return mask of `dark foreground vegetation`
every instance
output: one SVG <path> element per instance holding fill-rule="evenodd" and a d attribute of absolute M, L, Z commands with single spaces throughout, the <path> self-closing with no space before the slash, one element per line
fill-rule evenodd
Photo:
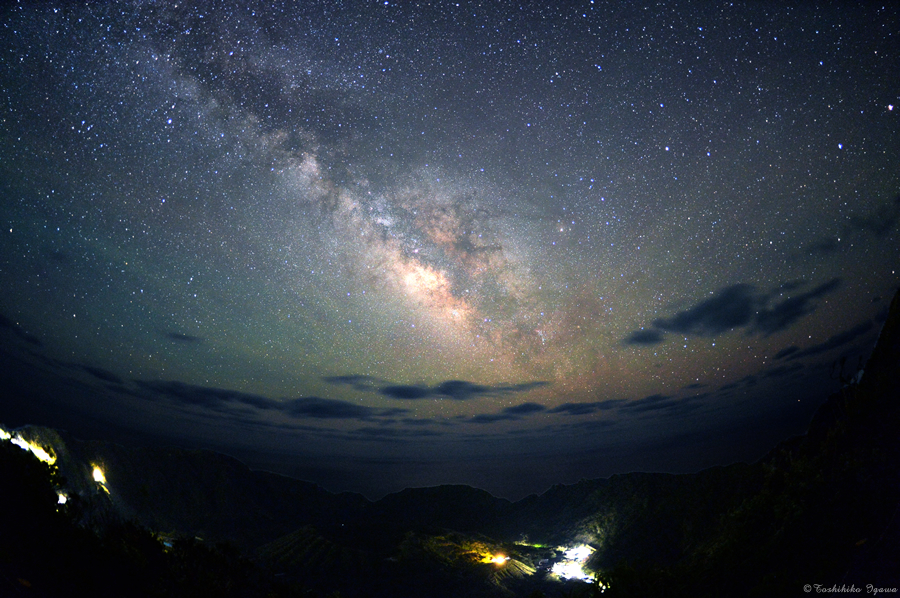
<path fill-rule="evenodd" d="M 55 489 L 66 485 L 53 468 L 8 442 L 0 442 L 0 564 L 0 596 L 83 596 L 119 598 L 169 596 L 247 597 L 256 596 L 282 597 L 309 596 L 301 588 L 278 582 L 232 547 L 225 545 L 209 546 L 191 538 L 178 538 L 166 542 L 145 528 L 131 521 L 120 521 L 102 505 L 80 503 L 77 499 L 60 506 Z M 96 509 L 87 526 L 77 523 L 88 509 Z"/>

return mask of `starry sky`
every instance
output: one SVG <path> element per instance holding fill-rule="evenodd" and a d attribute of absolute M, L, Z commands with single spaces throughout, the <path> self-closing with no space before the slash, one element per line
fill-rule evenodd
<path fill-rule="evenodd" d="M 815 409 L 869 355 L 900 277 L 900 9 L 876 2 L 499 2 L 308 1 L 295 3 L 224 0 L 214 2 L 8 3 L 0 18 L 0 423 L 53 425 L 85 438 L 209 448 L 234 455 L 252 465 L 375 497 L 409 486 L 464 482 L 512 499 L 576 480 L 636 470 L 682 472 L 759 457 L 780 440 L 803 431 Z"/>

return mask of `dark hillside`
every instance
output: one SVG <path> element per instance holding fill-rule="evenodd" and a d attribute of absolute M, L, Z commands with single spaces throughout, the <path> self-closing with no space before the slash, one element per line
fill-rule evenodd
<path fill-rule="evenodd" d="M 159 532 L 197 536 L 211 542 L 229 542 L 247 552 L 301 526 L 313 524 L 321 525 L 357 519 L 368 501 L 363 496 L 352 494 L 333 494 L 314 484 L 266 472 L 253 471 L 235 459 L 215 452 L 201 450 L 132 448 L 108 442 L 81 442 L 65 434 L 42 428 L 26 428 L 20 431 L 23 436 L 45 446 L 52 446 L 59 458 L 57 465 L 72 490 L 82 495 L 96 493 L 96 486 L 91 477 L 91 467 L 100 466 L 105 473 L 108 496 L 118 516 L 124 520 L 132 519 L 141 525 Z"/>
<path fill-rule="evenodd" d="M 890 314 L 860 383 L 847 385 L 828 399 L 814 417 L 807 435 L 781 444 L 755 466 L 761 469 L 761 488 L 724 512 L 714 534 L 688 547 L 683 558 L 671 565 L 657 560 L 623 562 L 605 573 L 611 581 L 613 595 L 626 596 L 658 595 L 683 596 L 767 596 L 800 595 L 805 584 L 820 584 L 821 588 L 844 587 L 900 587 L 900 436 L 900 377 L 900 292 L 892 302 Z"/>
<path fill-rule="evenodd" d="M 80 525 L 74 498 L 61 505 L 56 492 L 66 486 L 57 469 L 7 441 L 1 441 L 0 448 L 0 596 L 23 596 L 41 598 L 89 596 L 97 598 L 160 597 L 168 596 L 249 598 L 261 595 L 286 598 L 309 596 L 301 586 L 291 586 L 277 580 L 235 551 L 206 545 L 187 539 L 178 539 L 165 543 L 154 533 L 132 522 L 93 519 L 91 527 Z"/>
<path fill-rule="evenodd" d="M 496 532 L 498 523 L 508 517 L 511 504 L 508 500 L 497 498 L 485 491 L 462 485 L 446 485 L 437 487 L 406 489 L 400 492 L 388 495 L 373 504 L 369 510 L 370 517 L 389 520 L 405 529 L 432 530 L 450 529 L 465 532 Z"/>

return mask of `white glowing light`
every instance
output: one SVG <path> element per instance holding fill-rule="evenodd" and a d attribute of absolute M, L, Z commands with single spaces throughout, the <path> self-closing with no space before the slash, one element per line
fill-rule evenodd
<path fill-rule="evenodd" d="M 56 461 L 56 457 L 40 446 L 33 442 L 26 440 L 17 434 L 15 437 L 10 437 L 10 442 L 25 450 L 32 452 L 38 459 L 52 466 Z"/>
<path fill-rule="evenodd" d="M 563 561 L 554 564 L 551 570 L 552 573 L 563 579 L 573 579 L 585 581 L 592 581 L 593 578 L 591 574 L 585 572 L 582 568 L 581 564 L 575 561 Z"/>
<path fill-rule="evenodd" d="M 584 571 L 583 566 L 594 550 L 594 549 L 586 545 L 580 545 L 568 548 L 565 548 L 563 554 L 563 560 L 554 564 L 551 569 L 551 573 L 563 579 L 572 579 L 584 581 L 593 581 L 593 574 L 588 572 Z"/>
<path fill-rule="evenodd" d="M 566 550 L 564 555 L 567 560 L 585 562 L 594 550 L 590 546 L 584 545 L 580 545 Z"/>
<path fill-rule="evenodd" d="M 109 490 L 107 487 L 107 483 L 104 472 L 100 467 L 95 465 L 93 468 L 92 475 L 93 479 L 100 487 L 104 491 L 109 495 Z"/>
<path fill-rule="evenodd" d="M 58 503 L 59 505 L 63 505 L 67 503 L 68 499 L 67 495 L 59 491 L 58 496 Z"/>
<path fill-rule="evenodd" d="M 94 466 L 92 474 L 94 481 L 100 484 L 106 484 L 106 479 L 104 473 L 100 467 Z"/>
<path fill-rule="evenodd" d="M 498 554 L 498 555 L 493 556 L 491 560 L 494 564 L 501 565 L 510 560 L 510 557 Z"/>

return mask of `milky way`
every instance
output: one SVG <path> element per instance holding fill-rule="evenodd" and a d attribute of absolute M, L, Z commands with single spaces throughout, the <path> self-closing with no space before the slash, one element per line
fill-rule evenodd
<path fill-rule="evenodd" d="M 635 469 L 681 471 L 760 456 L 773 442 L 798 432 L 840 377 L 869 354 L 898 281 L 900 202 L 899 12 L 885 7 L 668 2 L 652 5 L 584 2 L 508 5 L 466 3 L 310 2 L 274 6 L 249 2 L 132 2 L 79 6 L 26 2 L 3 9 L 0 274 L 5 396 L 0 422 L 51 424 L 89 435 L 217 448 L 262 466 L 373 495 L 411 485 L 462 481 L 514 496 L 558 483 Z"/>

